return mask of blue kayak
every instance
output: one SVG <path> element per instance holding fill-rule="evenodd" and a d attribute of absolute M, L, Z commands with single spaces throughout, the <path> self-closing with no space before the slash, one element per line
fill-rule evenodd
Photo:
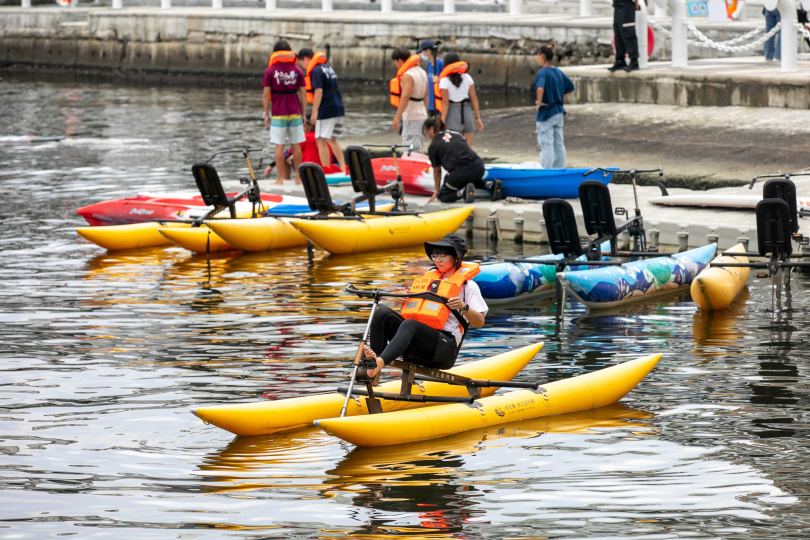
<path fill-rule="evenodd" d="M 268 210 L 268 214 L 295 215 L 308 214 L 313 213 L 313 211 L 308 204 L 277 204 Z M 368 209 L 369 204 L 366 200 L 365 202 L 360 202 L 356 204 L 355 208 L 359 210 Z M 343 204 L 343 201 L 332 201 L 338 205 Z M 377 205 L 381 204 L 379 201 Z"/>
<path fill-rule="evenodd" d="M 689 288 L 693 280 L 712 260 L 716 251 L 716 244 L 712 243 L 708 245 L 673 255 L 633 261 L 619 266 L 602 267 L 573 272 L 562 272 L 557 275 L 565 288 L 573 297 L 591 309 L 602 309 L 615 307 L 639 300 L 643 300 Z"/>
<path fill-rule="evenodd" d="M 485 180 L 493 180 L 498 179 L 502 181 L 502 193 L 504 197 L 514 197 L 538 199 L 559 198 L 578 198 L 578 187 L 584 180 L 595 180 L 608 184 L 612 179 L 613 173 L 606 174 L 599 171 L 593 173 L 587 177 L 582 176 L 592 169 L 578 168 L 549 169 L 535 168 L 521 164 L 495 164 L 486 166 Z M 607 169 L 619 170 L 616 166 Z"/>
<path fill-rule="evenodd" d="M 325 177 L 328 185 L 337 185 L 351 182 L 351 178 L 350 175 L 341 173 L 332 173 L 330 174 L 326 174 Z"/>

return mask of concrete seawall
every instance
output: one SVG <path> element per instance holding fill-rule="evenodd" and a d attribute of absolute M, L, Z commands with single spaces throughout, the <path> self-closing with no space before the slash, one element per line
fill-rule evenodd
<path fill-rule="evenodd" d="M 435 35 L 444 40 L 447 49 L 460 50 L 473 66 L 476 83 L 482 86 L 526 87 L 536 71 L 535 49 L 552 38 L 563 44 L 578 44 L 591 63 L 609 61 L 612 31 L 606 24 L 520 23 L 501 14 L 479 13 L 456 15 L 441 21 L 443 16 L 426 13 L 409 14 L 408 21 L 374 12 L 338 12 L 327 14 L 318 11 L 292 10 L 229 9 L 216 12 L 201 8 L 103 10 L 26 9 L 1 9 L 0 16 L 3 40 L 2 61 L 78 67 L 101 67 L 115 69 L 253 75 L 262 72 L 276 39 L 285 38 L 296 50 L 304 46 L 327 50 L 331 62 L 346 80 L 383 81 L 395 75 L 390 55 L 395 46 L 404 45 L 413 48 L 420 36 Z M 502 20 L 490 21 L 494 14 Z"/>
<path fill-rule="evenodd" d="M 611 61 L 612 20 L 606 16 L 585 19 L 567 14 L 527 14 L 519 16 L 487 12 L 468 12 L 449 15 L 426 12 L 409 12 L 407 16 L 367 11 L 320 12 L 316 10 L 236 8 L 220 10 L 198 7 L 163 9 L 145 7 L 116 10 L 101 8 L 39 8 L 0 8 L 1 61 L 7 64 L 27 64 L 159 73 L 198 73 L 237 77 L 258 76 L 266 64 L 273 44 L 280 37 L 287 39 L 294 49 L 306 46 L 327 51 L 331 62 L 346 81 L 385 81 L 395 74 L 390 54 L 393 47 L 401 45 L 413 48 L 421 37 L 434 36 L 443 41 L 443 50 L 457 50 L 471 63 L 477 86 L 528 90 L 537 70 L 534 52 L 538 46 L 553 38 L 562 54 L 560 65 L 572 64 L 566 70 L 578 85 L 576 102 L 621 101 L 686 105 L 810 107 L 805 61 L 801 59 L 800 76 L 775 76 L 779 67 L 772 64 L 765 80 L 745 66 L 742 80 L 739 72 L 712 78 L 694 70 L 647 71 L 611 76 L 602 68 L 587 67 Z M 761 21 L 705 24 L 701 31 L 721 42 L 754 29 Z M 669 41 L 660 35 L 653 56 L 666 64 L 669 54 Z M 708 49 L 694 49 L 694 55 L 714 56 Z M 729 85 L 743 84 L 737 91 L 729 91 Z"/>

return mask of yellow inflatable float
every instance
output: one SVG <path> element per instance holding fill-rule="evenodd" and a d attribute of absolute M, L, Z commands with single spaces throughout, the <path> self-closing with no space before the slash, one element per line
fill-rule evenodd
<path fill-rule="evenodd" d="M 254 252 L 269 251 L 291 247 L 306 246 L 308 240 L 290 223 L 292 218 L 280 217 L 265 217 L 250 220 L 236 219 L 224 219 L 207 222 L 208 226 L 226 243 L 237 249 L 248 252 Z M 393 203 L 377 204 L 377 210 L 383 212 L 390 211 L 393 207 Z M 380 216 L 372 216 L 365 215 L 366 218 L 382 219 Z M 337 222 L 327 218 L 319 221 L 330 222 Z"/>
<path fill-rule="evenodd" d="M 739 243 L 728 250 L 722 255 L 714 259 L 709 266 L 699 273 L 691 284 L 690 290 L 692 299 L 701 310 L 717 310 L 727 308 L 735 299 L 747 282 L 750 270 L 748 267 L 718 267 L 718 263 L 740 263 L 747 264 L 750 260 L 745 254 L 744 244 Z"/>
<path fill-rule="evenodd" d="M 329 394 L 262 402 L 204 407 L 199 407 L 190 411 L 202 420 L 238 435 L 255 435 L 268 434 L 311 426 L 315 420 L 339 416 L 346 395 L 335 392 Z M 447 371 L 470 378 L 509 381 L 516 375 L 533 359 L 543 346 L 543 342 L 510 351 L 487 359 L 458 365 Z M 445 396 L 468 396 L 466 388 L 433 382 L 424 382 L 410 389 L 413 395 Z M 350 399 L 346 416 L 368 415 L 365 398 Z M 421 403 L 381 400 L 384 411 L 393 411 L 425 406 Z M 378 386 L 378 392 L 399 392 L 401 381 L 392 381 Z M 482 395 L 492 395 L 497 388 L 481 388 Z M 388 417 L 384 414 L 375 416 Z"/>
<path fill-rule="evenodd" d="M 333 254 L 357 253 L 382 249 L 390 249 L 420 244 L 427 241 L 437 241 L 445 235 L 456 231 L 472 213 L 473 206 L 416 215 L 383 217 L 360 220 L 311 220 L 293 219 L 289 222 L 318 247 Z"/>
<path fill-rule="evenodd" d="M 158 231 L 163 228 L 191 228 L 191 223 L 173 222 L 147 222 L 144 223 L 104 226 L 86 227 L 78 228 L 77 233 L 89 241 L 98 245 L 110 251 L 152 247 L 170 245 L 170 241 Z"/>
<path fill-rule="evenodd" d="M 291 247 L 306 246 L 307 240 L 296 228 L 291 225 L 288 218 L 264 217 L 250 220 L 232 219 L 219 220 L 208 222 L 209 226 L 222 240 L 240 250 L 248 252 L 267 251 Z"/>
<path fill-rule="evenodd" d="M 168 241 L 180 247 L 196 253 L 213 253 L 229 251 L 235 251 L 238 249 L 228 243 L 208 227 L 185 228 L 162 228 L 158 230 L 161 235 L 165 237 Z"/>
<path fill-rule="evenodd" d="M 597 408 L 615 403 L 632 390 L 653 368 L 661 358 L 661 354 L 654 354 L 583 375 L 546 384 L 539 390 L 519 390 L 476 400 L 475 404 L 452 404 L 379 414 L 317 420 L 315 424 L 328 433 L 359 446 L 386 446 L 440 438 L 473 429 L 510 422 Z"/>

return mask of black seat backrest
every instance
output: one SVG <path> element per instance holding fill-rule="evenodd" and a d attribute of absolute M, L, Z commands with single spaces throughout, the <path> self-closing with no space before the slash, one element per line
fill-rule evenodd
<path fill-rule="evenodd" d="M 206 206 L 213 206 L 220 210 L 226 208 L 230 209 L 231 219 L 236 217 L 233 201 L 229 200 L 223 188 L 221 181 L 215 168 L 209 162 L 199 162 L 192 165 L 192 171 L 196 184 Z"/>
<path fill-rule="evenodd" d="M 594 180 L 589 180 L 581 183 L 578 189 L 587 235 L 596 235 L 600 237 L 607 235 L 614 237 L 618 235 L 613 213 L 613 209 L 608 186 L 601 182 Z"/>
<path fill-rule="evenodd" d="M 552 253 L 557 254 L 563 253 L 566 257 L 583 255 L 584 251 L 581 244 L 573 208 L 567 201 L 560 199 L 549 199 L 544 201 L 542 209 L 547 231 L 548 238 Z"/>
<path fill-rule="evenodd" d="M 377 185 L 371 161 L 371 156 L 367 149 L 361 146 L 348 146 L 344 152 L 345 160 L 348 167 L 352 185 L 355 192 L 364 194 L 371 199 L 381 191 Z"/>
<path fill-rule="evenodd" d="M 761 256 L 772 255 L 782 259 L 792 256 L 792 225 L 791 214 L 796 214 L 795 206 L 791 207 L 786 201 L 780 198 L 768 198 L 759 202 L 756 207 L 758 251 Z"/>
<path fill-rule="evenodd" d="M 302 163 L 299 168 L 299 172 L 310 209 L 325 215 L 334 212 L 336 207 L 331 198 L 327 182 L 322 168 L 319 164 L 313 163 Z"/>
<path fill-rule="evenodd" d="M 798 232 L 799 228 L 797 212 L 797 200 L 795 184 L 790 180 L 786 178 L 774 178 L 767 180 L 763 186 L 763 199 L 769 199 L 774 198 L 784 200 L 792 210 L 791 217 L 791 225 L 793 234 Z"/>

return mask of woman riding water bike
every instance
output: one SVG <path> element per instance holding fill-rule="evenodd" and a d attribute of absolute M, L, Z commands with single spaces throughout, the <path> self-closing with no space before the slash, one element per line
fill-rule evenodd
<path fill-rule="evenodd" d="M 481 295 L 479 287 L 472 279 L 478 272 L 478 265 L 461 261 L 468 250 L 465 241 L 457 234 L 448 234 L 439 242 L 425 242 L 425 251 L 436 267 L 416 280 L 410 289 L 412 293 L 429 291 L 448 298 L 445 304 L 422 298 L 408 298 L 399 313 L 387 307 L 380 307 L 372 318 L 370 329 L 370 345 L 363 346 L 366 356 L 376 360 L 376 367 L 368 370 L 368 376 L 373 378 L 373 386 L 378 385 L 380 372 L 385 365 L 401 356 L 405 361 L 432 368 L 447 369 L 454 365 L 462 339 L 462 335 L 469 324 L 477 328 L 483 327 L 488 307 Z"/>

